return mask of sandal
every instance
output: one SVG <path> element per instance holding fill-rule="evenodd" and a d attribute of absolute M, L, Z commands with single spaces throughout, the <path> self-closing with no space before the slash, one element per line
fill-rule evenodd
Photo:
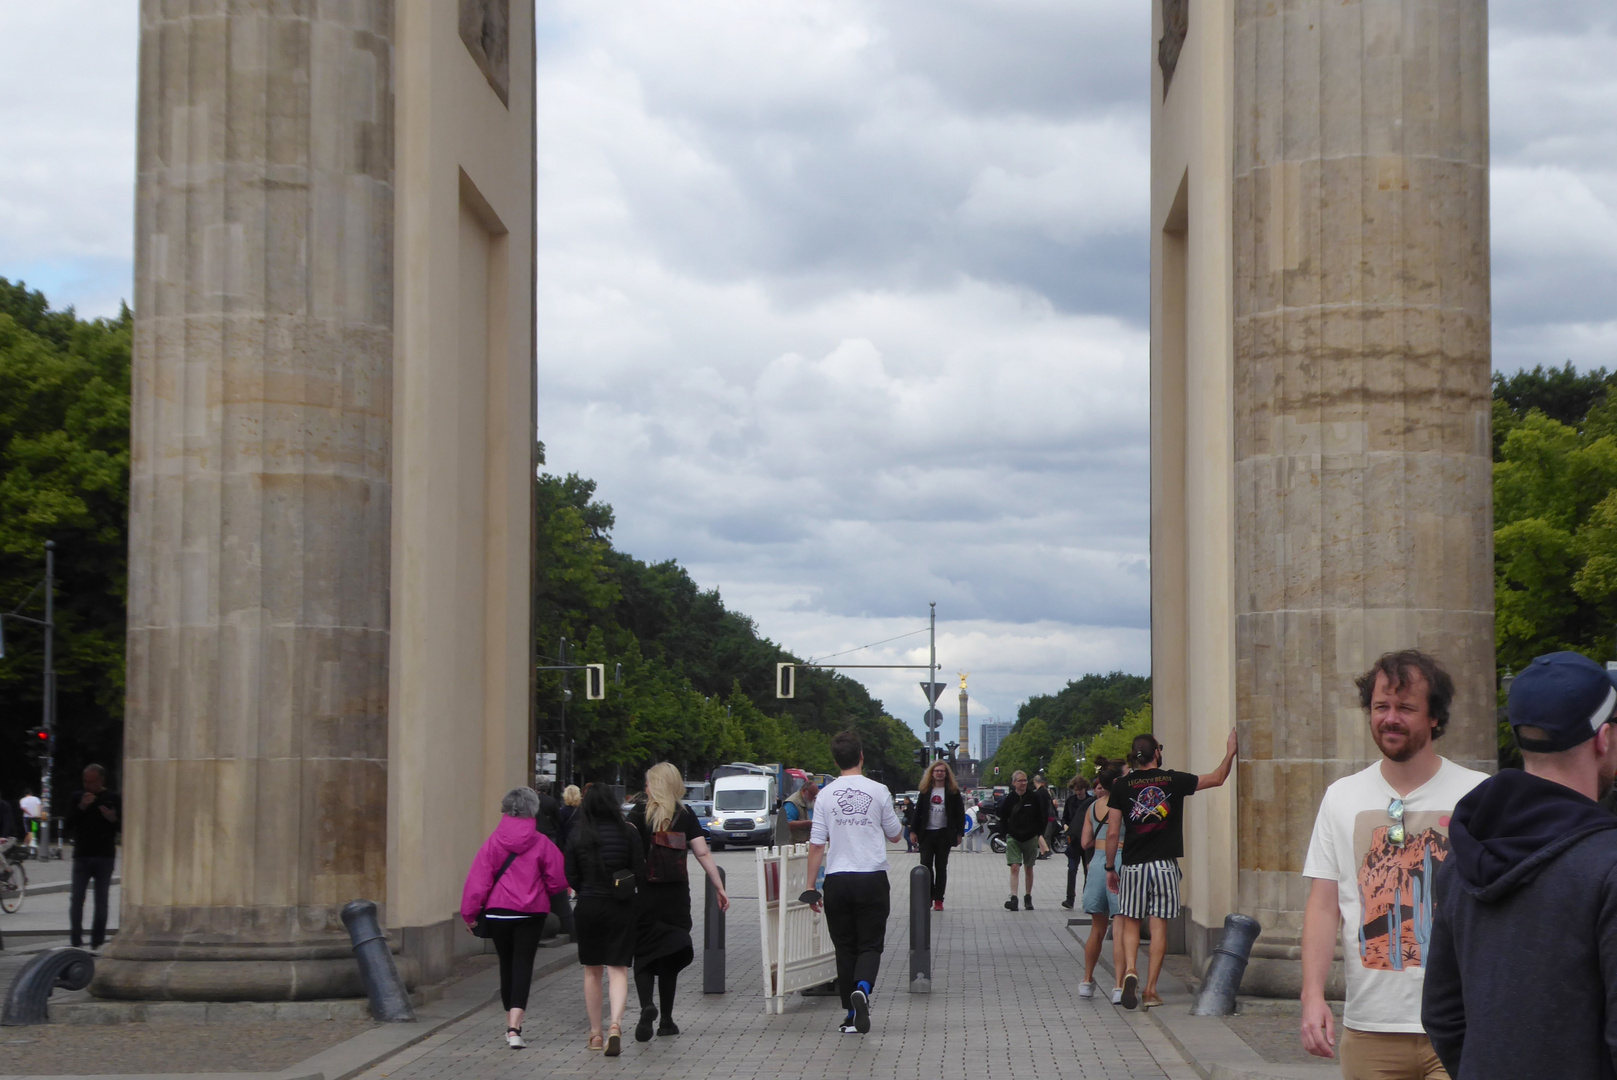
<path fill-rule="evenodd" d="M 600 1030 L 590 1032 L 588 1043 L 588 1050 L 593 1051 L 602 1051 L 604 1048 L 604 1040 Z"/>
<path fill-rule="evenodd" d="M 621 1029 L 619 1025 L 615 1024 L 608 1029 L 605 1051 L 605 1056 L 612 1057 L 621 1056 Z"/>

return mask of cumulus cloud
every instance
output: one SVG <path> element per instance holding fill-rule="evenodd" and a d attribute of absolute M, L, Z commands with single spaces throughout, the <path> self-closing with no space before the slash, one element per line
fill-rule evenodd
<path fill-rule="evenodd" d="M 1081 0 L 711 0 L 698 4 L 545 0 L 539 4 L 539 422 L 553 469 L 592 475 L 618 511 L 618 545 L 646 559 L 676 558 L 794 652 L 821 656 L 915 628 L 937 600 L 944 672 L 972 670 L 974 713 L 1013 716 L 1018 701 L 1091 670 L 1148 671 L 1147 240 L 1149 5 Z M 1496 0 L 1491 5 L 1495 366 L 1552 362 L 1617 365 L 1617 330 L 1606 284 L 1617 277 L 1617 23 L 1610 0 Z M 87 314 L 109 314 L 130 291 L 136 6 L 57 0 L 0 8 L 0 275 L 25 278 Z M 917 723 L 923 704 L 912 672 L 869 672 L 864 681 L 900 715 Z M 924 663 L 910 638 L 857 655 L 864 662 Z M 72 63 L 45 47 L 72 26 Z"/>

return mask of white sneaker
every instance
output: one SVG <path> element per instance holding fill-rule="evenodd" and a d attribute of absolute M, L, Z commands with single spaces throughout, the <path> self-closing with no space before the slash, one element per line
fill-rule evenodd
<path fill-rule="evenodd" d="M 525 1049 L 527 1045 L 522 1037 L 519 1029 L 508 1029 L 506 1033 L 506 1040 L 507 1044 L 510 1049 Z"/>
<path fill-rule="evenodd" d="M 1115 1005 L 1121 1004 L 1122 998 L 1122 987 L 1115 987 L 1112 992 L 1111 997 L 1111 1003 Z"/>
<path fill-rule="evenodd" d="M 1089 999 L 1094 996 L 1095 984 L 1093 981 L 1084 981 L 1079 984 L 1078 996 L 1083 999 Z"/>

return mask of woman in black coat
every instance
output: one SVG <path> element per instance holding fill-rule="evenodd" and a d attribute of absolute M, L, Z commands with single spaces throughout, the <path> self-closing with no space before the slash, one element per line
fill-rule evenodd
<path fill-rule="evenodd" d="M 919 847 L 921 864 L 932 872 L 931 895 L 934 911 L 943 910 L 947 878 L 947 865 L 951 850 L 960 843 L 964 833 L 964 803 L 956 779 L 948 762 L 939 759 L 933 763 L 923 778 L 919 791 L 920 796 L 911 812 L 907 828 Z"/>
<path fill-rule="evenodd" d="M 625 822 L 617 799 L 605 784 L 592 784 L 584 793 L 581 808 L 574 818 L 565 851 L 566 877 L 579 896 L 573 916 L 580 964 L 584 966 L 586 1003 L 590 1024 L 589 1048 L 616 1057 L 621 1051 L 621 1023 L 627 1002 L 629 967 L 633 960 L 636 938 L 636 880 L 644 876 L 645 858 L 638 834 Z M 606 973 L 610 1003 L 609 1026 L 603 1041 L 601 992 L 603 967 Z"/>

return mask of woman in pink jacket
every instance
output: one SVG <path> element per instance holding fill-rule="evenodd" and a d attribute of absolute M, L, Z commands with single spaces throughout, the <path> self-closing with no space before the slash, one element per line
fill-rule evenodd
<path fill-rule="evenodd" d="M 508 1010 L 507 1045 L 513 1049 L 525 1048 L 520 1029 L 527 1005 L 535 955 L 550 908 L 549 896 L 567 888 L 563 855 L 553 842 L 537 830 L 535 819 L 541 802 L 532 788 L 522 787 L 511 790 L 502 801 L 500 822 L 473 859 L 463 891 L 461 915 L 471 930 L 481 914 L 486 919 L 499 959 L 502 1006 Z"/>

